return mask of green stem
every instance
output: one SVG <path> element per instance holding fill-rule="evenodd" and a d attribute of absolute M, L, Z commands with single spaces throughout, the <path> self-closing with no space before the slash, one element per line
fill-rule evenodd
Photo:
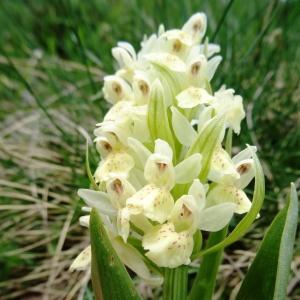
<path fill-rule="evenodd" d="M 223 249 L 210 254 L 204 256 L 202 261 L 198 272 L 193 284 L 191 292 L 189 296 L 189 300 L 195 300 L 199 299 L 204 300 L 211 300 L 214 292 L 216 278 L 219 266 L 221 262 L 223 254 Z M 212 246 L 223 240 L 226 236 L 228 227 L 227 226 L 220 231 L 216 232 L 210 234 L 207 244 L 207 248 Z"/>
<path fill-rule="evenodd" d="M 182 266 L 173 269 L 167 268 L 165 270 L 164 282 L 163 295 L 163 300 L 186 300 L 187 298 L 187 287 L 188 267 L 186 266 Z"/>

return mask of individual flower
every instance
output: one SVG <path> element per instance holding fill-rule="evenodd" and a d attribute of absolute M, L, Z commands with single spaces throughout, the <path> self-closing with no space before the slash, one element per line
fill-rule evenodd
<path fill-rule="evenodd" d="M 235 213 L 242 214 L 248 212 L 251 207 L 251 201 L 243 190 L 251 181 L 254 177 L 254 162 L 252 158 L 252 153 L 256 151 L 256 148 L 252 146 L 252 148 L 248 147 L 235 156 L 231 160 L 224 150 L 220 150 L 220 148 L 215 152 L 210 171 L 210 178 L 218 182 L 211 190 L 208 195 L 208 203 L 212 205 L 229 202 L 236 204 Z"/>

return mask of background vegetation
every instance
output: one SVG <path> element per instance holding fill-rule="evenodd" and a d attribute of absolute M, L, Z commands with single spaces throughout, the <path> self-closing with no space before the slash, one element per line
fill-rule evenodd
<path fill-rule="evenodd" d="M 92 133 L 95 123 L 100 121 L 108 107 L 104 101 L 101 91 L 103 74 L 113 72 L 114 66 L 110 50 L 119 40 L 130 41 L 137 50 L 143 35 L 156 31 L 159 24 L 164 23 L 167 28 L 180 27 L 191 13 L 203 10 L 208 16 L 208 36 L 222 47 L 223 62 L 212 85 L 216 89 L 224 83 L 243 95 L 247 112 L 241 135 L 233 141 L 236 147 L 248 143 L 257 145 L 266 176 L 267 195 L 261 216 L 251 231 L 243 240 L 227 249 L 220 272 L 215 299 L 233 299 L 235 290 L 255 252 L 256 247 L 266 228 L 283 203 L 286 190 L 291 180 L 300 186 L 300 34 L 300 2 L 296 0 L 256 0 L 252 1 L 236 0 L 143 1 L 139 0 L 110 1 L 102 0 L 0 0 L 0 9 L 0 213 L 0 299 L 93 299 L 89 281 L 89 273 L 69 273 L 68 268 L 76 254 L 89 243 L 88 232 L 78 225 L 81 203 L 76 194 L 77 188 L 89 186 L 84 169 L 85 141 L 92 139 Z M 288 293 L 290 299 L 300 299 L 300 244 L 298 236 Z M 145 297 L 160 291 L 152 291 L 137 282 Z M 95 167 L 98 157 L 94 151 L 92 161 Z"/>

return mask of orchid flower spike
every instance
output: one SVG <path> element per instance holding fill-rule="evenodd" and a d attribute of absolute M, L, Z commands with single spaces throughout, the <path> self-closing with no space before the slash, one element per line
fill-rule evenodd
<path fill-rule="evenodd" d="M 85 228 L 89 226 L 89 213 L 93 207 L 100 214 L 112 244 L 123 263 L 145 281 L 151 284 L 161 285 L 162 281 L 161 275 L 153 273 L 153 266 L 173 268 L 190 264 L 195 244 L 194 237 L 204 231 L 208 233 L 218 231 L 228 225 L 235 214 L 245 214 L 251 209 L 252 203 L 244 190 L 253 179 L 262 182 L 262 175 L 258 172 L 260 168 L 255 147 L 251 146 L 233 156 L 225 150 L 225 132 L 239 134 L 241 129 L 241 123 L 245 116 L 242 97 L 235 94 L 234 90 L 223 86 L 214 91 L 211 82 L 222 60 L 219 45 L 210 44 L 205 36 L 207 27 L 207 17 L 201 12 L 195 14 L 179 29 L 166 30 L 162 24 L 157 32 L 144 39 L 138 52 L 128 42 L 119 42 L 111 52 L 119 67 L 115 73 L 104 77 L 103 94 L 105 99 L 111 107 L 94 131 L 96 148 L 99 154 L 99 163 L 93 175 L 93 189 L 80 189 L 78 193 L 86 205 L 82 210 L 87 214 L 80 218 L 80 222 Z M 91 258 L 91 249 L 89 245 L 79 254 L 70 268 L 82 270 L 89 267 Z"/>

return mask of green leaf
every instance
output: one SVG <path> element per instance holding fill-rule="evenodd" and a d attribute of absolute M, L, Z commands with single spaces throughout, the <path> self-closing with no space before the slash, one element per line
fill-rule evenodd
<path fill-rule="evenodd" d="M 293 250 L 298 220 L 298 204 L 297 193 L 294 184 L 291 184 L 291 188 L 289 200 L 284 209 L 278 213 L 266 233 L 256 256 L 244 280 L 237 296 L 237 300 L 257 299 L 272 300 L 282 300 L 286 299 L 286 290 L 290 273 L 290 267 L 293 254 Z"/>
<path fill-rule="evenodd" d="M 220 141 L 222 140 L 224 132 L 224 115 L 214 117 L 202 131 L 200 131 L 197 137 L 194 142 L 191 146 L 186 156 L 187 157 L 195 153 L 201 153 L 202 157 L 202 168 L 199 177 L 202 181 L 205 180 L 209 171 L 211 159 L 215 148 Z"/>
<path fill-rule="evenodd" d="M 251 209 L 235 228 L 224 240 L 219 243 L 192 256 L 193 259 L 219 250 L 233 243 L 243 236 L 247 232 L 249 228 L 256 218 L 260 210 L 263 203 L 265 192 L 265 188 L 263 171 L 257 156 L 255 152 L 252 150 L 253 161 L 254 159 L 255 175 L 255 183 L 254 192 Z"/>
<path fill-rule="evenodd" d="M 91 239 L 92 261 L 92 282 L 96 300 L 136 300 L 141 299 L 134 287 L 133 283 L 123 264 L 120 260 L 112 246 L 99 214 L 93 209 L 90 216 L 90 233 Z"/>
<path fill-rule="evenodd" d="M 211 300 L 214 291 L 216 276 L 218 271 L 219 265 L 222 259 L 223 249 L 221 249 L 213 253 L 207 255 L 203 257 L 199 270 L 195 279 L 189 296 L 189 300 L 199 300 L 197 299 L 206 300 Z M 217 232 L 211 233 L 208 240 L 207 247 L 211 247 L 221 241 L 226 237 L 227 231 L 227 225 L 225 228 Z"/>
<path fill-rule="evenodd" d="M 151 137 L 153 141 L 160 138 L 168 142 L 172 149 L 175 157 L 176 151 L 173 136 L 168 119 L 167 108 L 165 104 L 163 88 L 159 80 L 156 80 L 153 84 L 151 92 L 149 104 L 148 109 L 148 125 L 150 132 Z"/>

